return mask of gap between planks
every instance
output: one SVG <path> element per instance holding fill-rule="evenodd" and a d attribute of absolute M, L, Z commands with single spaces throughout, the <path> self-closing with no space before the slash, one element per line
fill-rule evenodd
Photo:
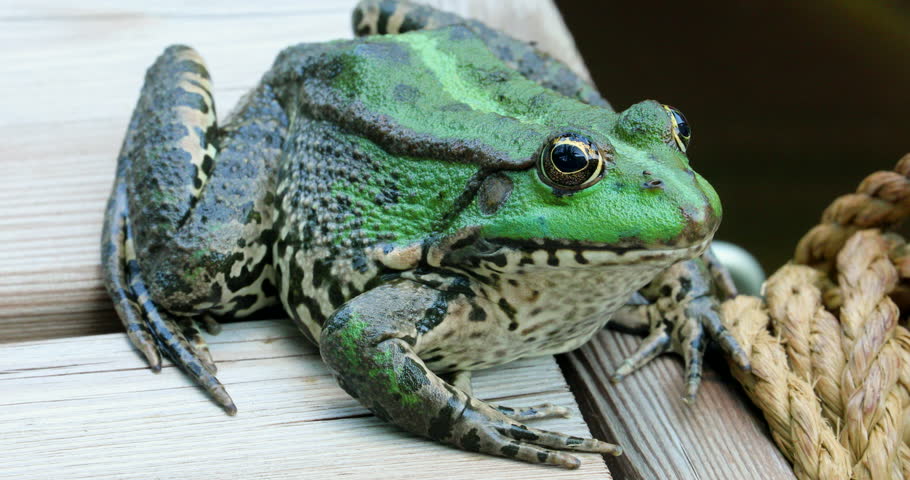
<path fill-rule="evenodd" d="M 617 478 L 625 480 L 755 479 L 772 480 L 796 480 L 789 464 L 772 442 L 764 419 L 729 373 L 718 352 L 708 352 L 698 395 L 694 404 L 687 404 L 682 399 L 685 374 L 679 356 L 662 355 L 616 385 L 609 380 L 612 370 L 635 351 L 642 338 L 613 331 L 602 331 L 580 348 L 558 358 L 595 437 L 621 444 L 625 453 L 618 457 L 607 457 L 608 468 Z"/>

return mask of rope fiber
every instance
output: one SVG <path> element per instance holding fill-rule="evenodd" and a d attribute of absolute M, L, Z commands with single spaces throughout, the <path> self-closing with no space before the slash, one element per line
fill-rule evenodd
<path fill-rule="evenodd" d="M 752 371 L 743 371 L 731 364 L 732 372 L 767 419 L 774 441 L 793 465 L 797 479 L 910 480 L 910 332 L 902 320 L 910 310 L 910 246 L 894 230 L 910 213 L 910 153 L 902 158 L 893 171 L 875 172 L 862 181 L 856 192 L 839 197 L 824 211 L 821 221 L 798 242 L 793 262 L 778 270 L 764 285 L 765 299 L 741 295 L 721 305 L 725 324 L 750 357 Z"/>

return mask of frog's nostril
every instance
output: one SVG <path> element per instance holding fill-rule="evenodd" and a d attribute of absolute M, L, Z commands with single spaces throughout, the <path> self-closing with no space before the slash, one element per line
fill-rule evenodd
<path fill-rule="evenodd" d="M 642 186 L 643 189 L 653 190 L 654 189 L 663 189 L 665 184 L 662 180 L 658 179 L 653 179 L 655 180 L 650 180 L 643 183 Z"/>

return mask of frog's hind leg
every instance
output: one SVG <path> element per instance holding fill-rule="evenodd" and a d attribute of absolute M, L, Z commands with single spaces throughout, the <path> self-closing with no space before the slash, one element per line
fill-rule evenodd
<path fill-rule="evenodd" d="M 452 25 L 465 25 L 478 34 L 492 52 L 508 65 L 529 79 L 569 97 L 574 97 L 585 103 L 610 108 L 608 103 L 588 81 L 570 69 L 567 65 L 536 48 L 533 44 L 515 39 L 476 20 L 468 19 L 424 5 L 402 0 L 362 0 L 355 9 L 352 16 L 352 23 L 355 34 L 359 36 L 379 34 L 395 34 L 424 29 L 431 29 Z"/>
<path fill-rule="evenodd" d="M 239 316 L 276 302 L 275 288 L 269 289 L 272 274 L 266 246 L 260 239 L 271 223 L 267 202 L 273 162 L 282 143 L 286 120 L 267 86 L 261 85 L 246 97 L 225 129 L 217 126 L 209 76 L 202 59 L 192 48 L 174 45 L 166 50 L 149 70 L 119 156 L 115 184 L 109 201 L 102 241 L 102 249 L 105 283 L 132 342 L 145 356 L 153 370 L 161 370 L 160 353 L 167 355 L 220 403 L 229 414 L 237 410 L 221 383 L 214 377 L 216 367 L 193 319 L 201 317 L 209 331 L 213 321 L 204 322 L 208 313 Z"/>
<path fill-rule="evenodd" d="M 161 368 L 161 359 L 159 351 L 166 353 L 176 365 L 189 374 L 231 414 L 236 413 L 236 407 L 223 386 L 214 376 L 216 369 L 204 340 L 196 329 L 192 319 L 174 317 L 159 309 L 151 299 L 140 273 L 140 268 L 134 251 L 132 230 L 128 222 L 129 218 L 125 182 L 122 174 L 128 161 L 124 159 L 119 166 L 114 188 L 108 204 L 103 236 L 102 259 L 107 290 L 114 301 L 115 308 L 124 325 L 131 343 L 144 355 L 153 371 L 158 372 Z"/>
<path fill-rule="evenodd" d="M 132 231 L 130 226 L 124 174 L 129 159 L 121 159 L 113 191 L 108 204 L 104 227 L 102 247 L 102 259 L 107 290 L 114 301 L 115 309 L 123 323 L 131 343 L 144 355 L 153 371 L 158 372 L 161 368 L 161 359 L 159 351 L 166 353 L 178 367 L 187 372 L 231 414 L 236 413 L 236 407 L 223 386 L 214 376 L 216 369 L 207 346 L 190 318 L 174 317 L 158 309 L 150 297 L 140 274 L 139 263 L 135 256 Z"/>

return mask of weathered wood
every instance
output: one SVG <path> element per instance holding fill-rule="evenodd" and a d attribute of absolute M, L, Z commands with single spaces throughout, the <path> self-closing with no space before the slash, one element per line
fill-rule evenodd
<path fill-rule="evenodd" d="M 610 478 L 601 458 L 593 454 L 580 454 L 583 464 L 579 471 L 540 466 L 465 452 L 407 434 L 373 417 L 337 386 L 315 350 L 289 322 L 263 321 L 230 324 L 221 335 L 209 338 L 220 367 L 219 375 L 241 409 L 236 417 L 228 417 L 172 365 L 165 367 L 160 375 L 152 375 L 121 334 L 48 340 L 0 346 L 0 466 L 0 478 L 20 479 L 229 478 L 315 479 L 320 478 L 436 478 L 443 471 L 446 478 L 549 479 L 556 478 L 593 479 Z M 572 417 L 535 422 L 542 427 L 578 435 L 589 434 L 555 362 L 549 357 L 519 362 L 477 375 L 474 384 L 479 397 L 518 406 L 549 402 L 570 408 Z"/>
<path fill-rule="evenodd" d="M 633 480 L 746 479 L 795 480 L 790 466 L 770 440 L 764 421 L 730 376 L 718 374 L 718 369 L 727 369 L 723 364 L 707 365 L 696 403 L 689 405 L 682 400 L 684 377 L 681 360 L 668 356 L 661 357 L 618 384 L 612 384 L 609 379 L 612 369 L 633 352 L 641 340 L 635 336 L 604 330 L 579 350 L 560 357 L 560 362 L 594 435 L 624 446 L 624 456 L 607 458 L 607 463 L 616 478 Z"/>

